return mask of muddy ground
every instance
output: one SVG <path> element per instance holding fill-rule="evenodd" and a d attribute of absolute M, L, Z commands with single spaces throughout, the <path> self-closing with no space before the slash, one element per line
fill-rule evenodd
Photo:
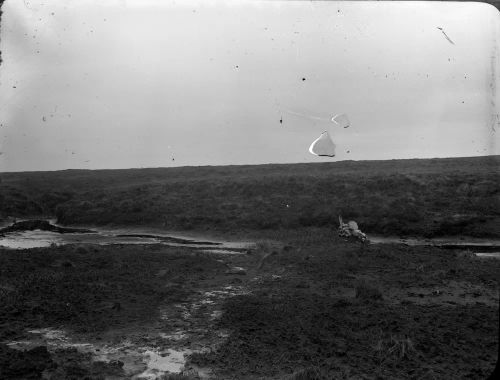
<path fill-rule="evenodd" d="M 197 252 L 190 248 L 175 248 L 158 245 L 128 246 L 73 245 L 16 251 L 0 249 L 0 378 L 11 379 L 156 379 L 185 379 L 206 378 L 229 379 L 449 379 L 453 378 L 482 379 L 489 377 L 497 361 L 500 260 L 479 258 L 466 251 L 388 244 L 364 245 L 339 239 L 326 229 L 305 229 L 300 232 L 275 234 L 274 238 L 253 235 L 256 246 L 240 254 Z"/>

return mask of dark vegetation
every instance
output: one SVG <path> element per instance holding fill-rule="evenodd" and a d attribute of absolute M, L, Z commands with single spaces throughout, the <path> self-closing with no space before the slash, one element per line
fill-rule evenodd
<path fill-rule="evenodd" d="M 23 351 L 11 349 L 6 345 L 0 343 L 0 379 L 13 380 L 37 380 L 41 379 L 60 380 L 99 380 L 123 378 L 123 363 L 119 361 L 112 361 L 108 362 L 98 361 L 92 361 L 90 355 L 78 352 L 75 348 L 59 349 L 51 352 L 44 346 L 40 346 L 27 350 Z"/>
<path fill-rule="evenodd" d="M 222 264 L 204 255 L 194 253 L 188 249 L 151 246 L 66 246 L 25 250 L 0 250 L 0 340 L 16 337 L 11 335 L 30 327 L 62 325 L 77 332 L 98 333 L 107 329 L 117 328 L 157 318 L 159 303 L 181 302 L 190 294 L 192 281 L 225 268 Z M 156 274 L 162 269 L 161 276 Z"/>
<path fill-rule="evenodd" d="M 340 242 L 316 231 L 314 240 L 291 238 L 288 247 L 268 257 L 262 268 L 269 275 L 281 270 L 282 276 L 278 279 L 270 277 L 256 286 L 252 294 L 235 297 L 227 301 L 220 325 L 233 333 L 219 349 L 209 353 L 192 355 L 195 363 L 215 367 L 220 378 L 245 379 L 262 378 L 285 379 L 413 379 L 488 378 L 495 366 L 498 344 L 498 304 L 477 302 L 477 294 L 468 294 L 466 289 L 475 284 L 494 291 L 498 286 L 497 280 L 500 275 L 500 260 L 482 260 L 428 247 L 406 247 L 394 245 L 370 246 L 362 250 L 358 245 Z M 447 289 L 451 281 L 466 282 L 463 292 L 445 302 L 437 300 L 430 289 Z M 408 297 L 415 289 L 426 290 L 426 295 Z"/>
<path fill-rule="evenodd" d="M 367 375 L 383 379 L 428 378 L 487 378 L 493 370 L 496 361 L 497 335 L 493 335 L 498 328 L 494 308 L 482 306 L 463 306 L 455 309 L 441 306 L 393 305 L 378 303 L 366 304 L 356 301 L 309 294 L 305 291 L 288 290 L 277 296 L 272 297 L 263 293 L 232 299 L 227 303 L 221 326 L 234 330 L 232 338 L 217 351 L 203 355 L 195 355 L 193 360 L 204 365 L 219 365 L 221 378 L 251 378 L 283 376 L 310 367 L 316 368 L 321 375 L 320 379 L 346 379 L 356 375 Z"/>
<path fill-rule="evenodd" d="M 499 199 L 500 191 L 499 156 L 470 158 L 396 160 L 386 161 L 346 161 L 334 163 L 209 167 L 192 167 L 118 170 L 71 170 L 52 172 L 2 173 L 0 188 L 0 215 L 4 217 L 43 216 L 55 215 L 60 223 L 78 225 L 157 225 L 172 230 L 201 230 L 234 231 L 294 229 L 337 225 L 338 215 L 357 221 L 363 231 L 374 234 L 431 236 L 464 235 L 478 237 L 500 237 L 500 214 Z"/>
<path fill-rule="evenodd" d="M 42 373 L 45 369 L 53 367 L 54 363 L 46 347 L 41 346 L 25 351 L 20 351 L 9 349 L 5 344 L 0 344 L 0 378 L 5 379 L 16 379 L 20 378 L 33 379 L 38 379 L 42 377 Z"/>

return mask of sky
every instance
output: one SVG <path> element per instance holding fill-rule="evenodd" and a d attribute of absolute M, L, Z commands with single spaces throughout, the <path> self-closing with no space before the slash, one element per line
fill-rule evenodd
<path fill-rule="evenodd" d="M 0 41 L 3 62 L 0 68 L 0 172 L 50 170 L 225 165 L 476 156 L 500 154 L 500 119 L 498 113 L 500 14 L 493 6 L 481 3 L 395 2 L 238 1 L 66 0 L 6 0 L 3 7 Z M 308 146 L 324 131 L 328 131 L 337 147 L 335 158 L 312 156 Z M 348 128 L 338 128 L 328 119 L 346 112 L 352 125 Z"/>

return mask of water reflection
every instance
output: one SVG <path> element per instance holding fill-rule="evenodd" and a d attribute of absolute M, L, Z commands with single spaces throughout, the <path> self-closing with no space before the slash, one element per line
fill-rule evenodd
<path fill-rule="evenodd" d="M 36 231 L 31 231 L 19 232 L 11 233 L 4 237 L 0 238 L 0 246 L 8 248 L 19 249 L 25 249 L 41 247 L 47 247 L 53 244 L 62 244 L 62 235 L 53 232 L 45 231 Z"/>
<path fill-rule="evenodd" d="M 469 251 L 478 257 L 491 258 L 500 258 L 500 240 L 494 239 L 487 239 L 467 238 L 467 241 L 463 238 L 434 238 L 430 239 L 418 238 L 409 238 L 405 239 L 397 237 L 392 237 L 370 236 L 370 244 L 403 244 L 409 246 L 431 246 L 443 249 Z"/>
<path fill-rule="evenodd" d="M 74 244 L 96 244 L 101 245 L 124 244 L 159 244 L 177 247 L 186 247 L 202 249 L 219 253 L 227 253 L 232 254 L 245 253 L 247 249 L 252 247 L 254 243 L 248 242 L 222 241 L 217 241 L 209 239 L 199 239 L 155 233 L 147 233 L 143 230 L 135 229 L 129 229 L 103 230 L 92 228 L 96 232 L 88 233 L 66 233 L 62 234 L 57 232 L 37 230 L 29 231 L 21 231 L 6 233 L 2 236 L 0 234 L 0 247 L 15 249 L 25 249 L 43 247 L 47 247 L 53 244 L 57 245 Z"/>

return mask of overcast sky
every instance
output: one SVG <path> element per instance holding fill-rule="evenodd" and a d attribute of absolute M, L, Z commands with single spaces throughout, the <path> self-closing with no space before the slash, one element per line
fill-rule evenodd
<path fill-rule="evenodd" d="M 500 40 L 500 13 L 491 6 L 479 3 L 402 2 L 218 1 L 111 1 L 93 0 L 55 1 L 7 0 L 3 7 L 0 48 L 3 60 L 0 70 L 0 171 L 55 170 L 70 168 L 118 168 L 309 162 L 398 158 L 472 156 L 499 154 L 498 85 L 498 44 Z M 308 153 L 309 144 L 327 129 L 337 145 L 336 158 L 319 158 Z M 341 130 L 325 120 L 338 113 L 348 113 L 352 126 Z"/>

